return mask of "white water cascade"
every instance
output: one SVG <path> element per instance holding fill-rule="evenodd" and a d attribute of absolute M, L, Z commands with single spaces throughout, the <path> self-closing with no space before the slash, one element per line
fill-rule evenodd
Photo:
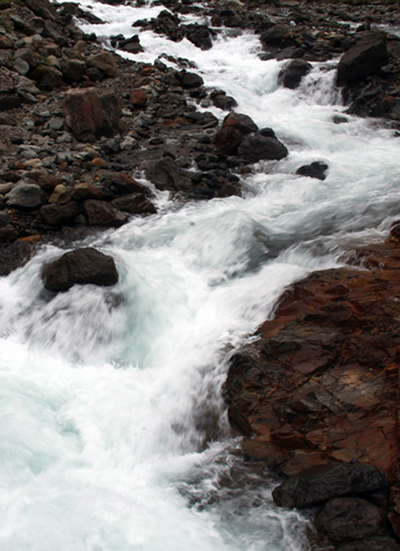
<path fill-rule="evenodd" d="M 43 265 L 63 252 L 58 245 L 44 246 L 28 264 L 0 280 L 1 503 L 0 549 L 11 551 L 303 551 L 306 520 L 297 513 L 276 508 L 270 499 L 274 481 L 264 470 L 244 464 L 237 450 L 241 442 L 230 433 L 221 395 L 229 353 L 242 344 L 268 315 L 285 287 L 315 269 L 337 265 L 345 248 L 380 239 L 400 211 L 400 139 L 375 121 L 349 117 L 347 124 L 334 124 L 333 117 L 343 111 L 334 82 L 334 64 L 317 64 L 297 91 L 279 88 L 276 77 L 283 62 L 260 60 L 259 40 L 248 31 L 234 37 L 222 32 L 211 50 L 201 51 L 186 40 L 176 44 L 147 30 L 139 36 L 145 52 L 130 58 L 150 63 L 163 53 L 192 60 L 208 86 L 223 89 L 238 101 L 237 111 L 251 116 L 260 127 L 272 127 L 291 153 L 284 161 L 263 163 L 243 181 L 246 196 L 177 205 L 162 193 L 158 195 L 159 214 L 144 218 L 134 217 L 128 225 L 85 240 L 117 260 L 121 280 L 113 289 L 77 286 L 50 299 L 41 286 L 40 272 Z M 155 17 L 163 7 L 115 7 L 89 0 L 79 2 L 107 23 L 103 25 L 81 25 L 84 30 L 105 38 L 122 33 L 129 38 L 134 20 Z M 325 182 L 295 175 L 296 167 L 317 160 L 330 165 Z M 220 118 L 225 114 L 215 108 L 213 112 Z"/>

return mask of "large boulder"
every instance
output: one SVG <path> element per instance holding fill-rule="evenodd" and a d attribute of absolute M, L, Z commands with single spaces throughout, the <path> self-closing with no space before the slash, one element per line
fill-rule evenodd
<path fill-rule="evenodd" d="M 261 160 L 280 160 L 288 155 L 288 151 L 285 145 L 276 138 L 266 137 L 264 135 L 257 133 L 258 134 L 245 136 L 238 149 L 238 155 L 247 162 L 257 162 Z"/>
<path fill-rule="evenodd" d="M 302 508 L 309 507 L 323 503 L 336 497 L 355 495 L 363 495 L 384 490 L 388 487 L 389 483 L 386 477 L 378 468 L 358 463 L 334 463 L 324 467 L 307 470 L 285 481 L 273 491 L 273 499 L 280 506 Z"/>
<path fill-rule="evenodd" d="M 114 260 L 111 256 L 106 255 L 93 248 L 81 248 L 64 254 L 60 258 L 49 264 L 44 268 L 41 275 L 45 288 L 54 292 L 66 291 L 76 284 L 93 284 L 101 286 L 106 286 L 115 285 L 118 281 L 119 277 Z"/>
<path fill-rule="evenodd" d="M 294 59 L 280 71 L 278 77 L 278 81 L 285 87 L 290 89 L 294 89 L 298 87 L 300 83 L 302 78 L 310 72 L 312 68 L 311 64 L 303 60 L 299 59 Z"/>
<path fill-rule="evenodd" d="M 315 524 L 317 528 L 321 533 L 325 534 L 329 541 L 337 544 L 379 535 L 384 535 L 387 521 L 387 516 L 385 511 L 381 508 L 363 499 L 357 498 L 336 498 L 329 501 L 315 519 Z"/>
<path fill-rule="evenodd" d="M 280 23 L 274 25 L 269 29 L 261 34 L 260 37 L 261 42 L 268 46 L 280 46 L 283 40 L 287 34 L 291 29 L 285 25 Z"/>
<path fill-rule="evenodd" d="M 388 56 L 386 45 L 386 34 L 378 31 L 374 31 L 369 33 L 365 36 L 344 54 L 339 63 L 337 77 L 337 84 L 341 86 L 355 82 L 377 72 L 383 64 L 387 62 Z"/>
<path fill-rule="evenodd" d="M 351 542 L 339 547 L 337 551 L 400 551 L 400 546 L 395 540 L 388 537 L 373 537 Z"/>
<path fill-rule="evenodd" d="M 101 92 L 92 87 L 85 89 L 71 89 L 64 95 L 63 105 L 67 124 L 78 139 L 83 141 L 100 137 L 105 136 L 111 137 L 120 132 L 121 108 L 117 96 L 112 92 Z"/>

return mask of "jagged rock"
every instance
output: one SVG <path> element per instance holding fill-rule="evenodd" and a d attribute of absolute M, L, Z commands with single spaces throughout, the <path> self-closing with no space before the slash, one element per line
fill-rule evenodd
<path fill-rule="evenodd" d="M 147 188 L 138 182 L 131 176 L 128 174 L 121 173 L 117 173 L 112 175 L 112 186 L 116 193 L 120 195 L 134 194 L 135 193 L 145 194 L 148 192 Z"/>
<path fill-rule="evenodd" d="M 119 70 L 112 53 L 108 51 L 103 51 L 96 54 L 89 56 L 86 62 L 89 68 L 94 68 L 101 71 L 104 74 L 112 78 L 116 78 L 119 74 Z"/>
<path fill-rule="evenodd" d="M 7 202 L 7 206 L 12 207 L 24 209 L 34 209 L 40 207 L 44 202 L 43 193 L 39 185 L 33 184 L 20 183 L 15 186 L 5 197 Z"/>
<path fill-rule="evenodd" d="M 147 101 L 147 95 L 146 91 L 142 90 L 136 90 L 131 93 L 129 101 L 133 106 L 138 107 L 144 107 Z"/>
<path fill-rule="evenodd" d="M 100 200 L 88 199 L 83 202 L 84 211 L 88 219 L 89 224 L 98 226 L 115 227 L 117 228 L 128 222 L 128 216 L 110 204 Z"/>
<path fill-rule="evenodd" d="M 373 31 L 364 36 L 358 43 L 347 51 L 340 60 L 338 67 L 337 80 L 337 84 L 342 86 L 364 78 L 377 72 L 380 68 L 387 61 L 388 57 L 386 46 L 386 37 L 383 32 Z"/>
<path fill-rule="evenodd" d="M 259 134 L 245 136 L 245 137 L 239 146 L 237 154 L 247 162 L 257 162 L 261 160 L 280 160 L 288 155 L 288 151 L 284 144 L 275 138 L 270 138 Z"/>
<path fill-rule="evenodd" d="M 113 200 L 111 204 L 121 211 L 127 212 L 131 214 L 154 214 L 157 212 L 153 204 L 143 194 L 139 193 L 133 193 L 135 194 L 126 195 Z"/>
<path fill-rule="evenodd" d="M 76 217 L 80 212 L 80 208 L 79 204 L 74 201 L 71 201 L 66 204 L 62 205 L 56 204 L 49 204 L 41 206 L 40 213 L 42 218 L 46 224 L 53 225 L 58 225 L 70 220 Z"/>
<path fill-rule="evenodd" d="M 242 132 L 233 126 L 227 126 L 223 126 L 217 133 L 215 139 L 215 145 L 217 149 L 221 154 L 226 155 L 236 155 L 238 151 L 238 148 L 244 138 Z"/>
<path fill-rule="evenodd" d="M 338 544 L 374 536 L 384 535 L 386 530 L 387 516 L 383 509 L 363 499 L 357 498 L 336 498 L 327 502 L 322 511 L 318 513 L 314 523 L 317 528 L 321 533 L 325 534 L 329 541 Z"/>
<path fill-rule="evenodd" d="M 63 79 L 68 83 L 72 83 L 76 82 L 78 83 L 82 82 L 84 73 L 86 66 L 84 62 L 80 60 L 76 59 L 71 59 L 63 58 L 60 63 L 60 68 L 63 75 Z"/>
<path fill-rule="evenodd" d="M 308 165 L 304 165 L 300 167 L 296 170 L 296 174 L 313 178 L 316 178 L 322 181 L 325 180 L 326 176 L 325 173 L 328 168 L 328 165 L 324 163 L 316 161 Z"/>
<path fill-rule="evenodd" d="M 61 292 L 67 290 L 76 284 L 94 284 L 100 286 L 111 286 L 117 283 L 119 278 L 115 263 L 113 258 L 93 248 L 82 248 L 66 253 L 55 261 L 47 265 L 43 270 L 41 275 L 45 288 L 53 292 Z"/>
<path fill-rule="evenodd" d="M 303 471 L 298 475 L 285 481 L 273 490 L 273 499 L 279 506 L 290 507 L 295 507 L 300 509 L 320 504 L 336 497 L 355 495 L 363 495 L 387 489 L 389 485 L 388 479 L 378 468 L 358 463 L 337 463 L 322 467 Z"/>
<path fill-rule="evenodd" d="M 211 94 L 211 98 L 214 105 L 215 106 L 223 110 L 229 110 L 237 106 L 238 105 L 236 101 L 233 97 L 229 96 L 228 96 L 223 92 L 222 92 L 218 94 Z"/>
<path fill-rule="evenodd" d="M 250 134 L 258 131 L 258 127 L 250 117 L 246 115 L 237 113 L 229 113 L 224 119 L 223 123 L 223 127 L 232 127 L 240 131 L 244 135 Z"/>
<path fill-rule="evenodd" d="M 83 140 L 87 139 L 91 136 L 97 138 L 104 135 L 110 137 L 120 132 L 120 126 L 121 110 L 118 99 L 113 92 L 100 92 L 93 88 L 75 89 L 70 90 L 65 94 L 63 104 L 67 124 L 78 139 Z"/>
<path fill-rule="evenodd" d="M 311 64 L 303 60 L 295 59 L 280 71 L 278 77 L 278 81 L 282 83 L 283 86 L 290 89 L 294 89 L 298 87 L 301 81 L 302 77 L 306 75 L 310 72 L 312 68 Z"/>
<path fill-rule="evenodd" d="M 55 8 L 53 4 L 47 0 L 23 0 L 23 3 L 36 15 L 42 18 L 47 19 L 55 19 Z"/>

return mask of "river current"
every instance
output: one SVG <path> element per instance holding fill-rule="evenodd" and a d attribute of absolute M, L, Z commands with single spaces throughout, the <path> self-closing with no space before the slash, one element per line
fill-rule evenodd
<path fill-rule="evenodd" d="M 296 512 L 278 509 L 272 504 L 271 491 L 277 481 L 258 465 L 246 466 L 239 455 L 240 438 L 231 434 L 221 394 L 229 357 L 270 314 L 284 288 L 313 270 L 339 265 L 347 248 L 381 239 L 400 210 L 400 139 L 378 122 L 347 116 L 349 122 L 335 125 L 333 118 L 344 110 L 334 82 L 336 62 L 317 64 L 295 92 L 278 86 L 277 76 L 284 62 L 260 60 L 260 40 L 250 32 L 233 33 L 227 29 L 215 39 L 212 50 L 201 51 L 185 40 L 177 44 L 146 30 L 139 35 L 145 52 L 130 58 L 151 63 L 163 53 L 193 60 L 207 87 L 221 88 L 238 101 L 237 111 L 251 116 L 259 127 L 272 127 L 291 152 L 283 161 L 258 163 L 254 173 L 243 178 L 244 196 L 178 205 L 164 193 L 157 192 L 158 214 L 144 218 L 136 217 L 123 227 L 87 239 L 81 244 L 94 246 L 115 257 L 121 277 L 115 289 L 76 286 L 50 300 L 39 279 L 42 265 L 65 251 L 55 244 L 44 247 L 28 264 L 0 280 L 0 357 L 1 505 L 0 549 L 11 551 L 304 551 L 307 520 Z M 157 16 L 163 6 L 115 7 L 86 0 L 79 2 L 106 22 L 102 25 L 81 24 L 84 31 L 96 33 L 106 43 L 110 35 L 134 35 L 133 21 Z M 324 182 L 294 174 L 298 166 L 320 160 L 330 165 Z M 213 113 L 221 119 L 226 114 L 213 107 Z"/>

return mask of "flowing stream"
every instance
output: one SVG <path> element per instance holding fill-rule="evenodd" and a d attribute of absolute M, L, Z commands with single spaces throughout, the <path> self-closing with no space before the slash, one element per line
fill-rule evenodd
<path fill-rule="evenodd" d="M 237 111 L 250 115 L 260 127 L 272 127 L 291 153 L 284 161 L 261 163 L 243 182 L 246 196 L 177 205 L 163 193 L 157 193 L 158 215 L 133 218 L 127 226 L 86 239 L 83 245 L 93 245 L 116 258 L 121 278 L 114 289 L 78 285 L 51 299 L 41 286 L 40 273 L 43 264 L 64 252 L 57 245 L 46 246 L 25 266 L 0 280 L 1 503 L 0 549 L 6 551 L 302 551 L 308 548 L 303 535 L 308 521 L 296 512 L 275 508 L 270 494 L 276 480 L 258 465 L 246 467 L 239 455 L 240 439 L 230 433 L 221 393 L 230 352 L 241 345 L 267 317 L 285 287 L 313 270 L 341 264 L 343 249 L 380 239 L 400 210 L 400 140 L 376 121 L 348 117 L 348 123 L 334 124 L 333 117 L 344 111 L 334 85 L 335 63 L 316 64 L 297 91 L 280 88 L 276 79 L 283 62 L 261 61 L 259 39 L 248 31 L 234 37 L 228 29 L 217 38 L 211 51 L 201 51 L 185 40 L 176 44 L 147 30 L 139 36 L 145 51 L 134 59 L 151 62 L 164 53 L 193 60 L 207 87 L 219 87 L 238 100 Z M 115 7 L 86 0 L 79 3 L 103 19 L 104 25 L 80 25 L 103 39 L 121 33 L 128 37 L 138 32 L 130 26 L 136 20 L 156 16 L 163 7 Z M 325 182 L 295 175 L 296 168 L 313 161 L 323 161 L 330 165 Z M 213 107 L 219 119 L 226 114 Z"/>

